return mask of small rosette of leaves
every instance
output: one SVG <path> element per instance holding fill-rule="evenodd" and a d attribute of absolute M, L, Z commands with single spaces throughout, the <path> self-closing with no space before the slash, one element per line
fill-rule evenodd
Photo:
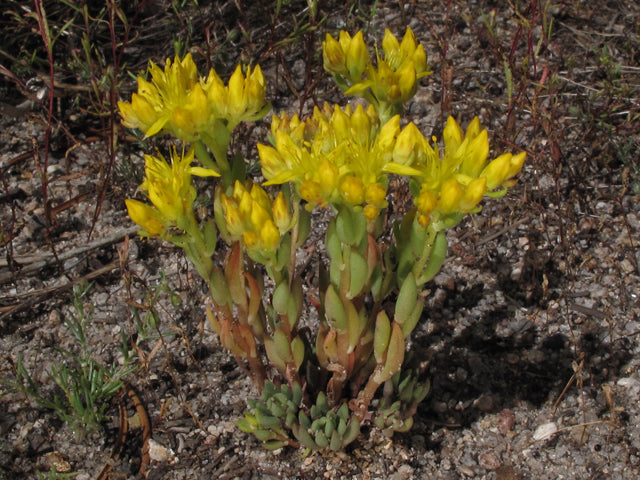
<path fill-rule="evenodd" d="M 309 414 L 301 410 L 298 416 L 298 423 L 294 423 L 291 428 L 295 436 L 303 447 L 309 451 L 329 448 L 334 451 L 341 450 L 357 438 L 360 432 L 360 424 L 357 418 L 351 415 L 347 403 L 343 403 L 339 408 L 330 409 L 326 395 L 321 391 L 317 397 L 315 405 L 311 406 Z"/>
<path fill-rule="evenodd" d="M 251 433 L 259 440 L 263 442 L 263 446 L 270 450 L 275 450 L 288 445 L 297 446 L 297 442 L 291 438 L 289 432 L 298 421 L 299 411 L 302 398 L 302 389 L 298 383 L 294 383 L 293 388 L 284 383 L 279 389 L 272 381 L 267 381 L 264 385 L 261 398 L 248 400 L 249 405 L 253 412 L 245 412 L 244 417 L 236 422 L 238 427 L 246 433 Z"/>
<path fill-rule="evenodd" d="M 379 403 L 374 420 L 375 425 L 388 437 L 392 437 L 394 432 L 407 432 L 413 425 L 413 418 L 419 404 L 429 393 L 430 385 L 429 380 L 420 383 L 417 370 L 410 369 L 404 372 L 397 372 L 385 386 L 385 392 Z"/>
<path fill-rule="evenodd" d="M 343 403 L 339 408 L 330 409 L 326 395 L 321 392 L 316 399 L 316 403 L 307 411 L 301 407 L 303 393 L 299 384 L 294 382 L 293 387 L 283 384 L 278 388 L 272 382 L 266 381 L 261 398 L 247 401 L 253 412 L 245 412 L 244 417 L 236 422 L 238 427 L 246 433 L 252 433 L 258 440 L 262 441 L 265 448 L 273 450 L 287 446 L 302 446 L 308 451 L 325 449 L 340 450 L 356 439 L 360 432 L 360 425 L 357 419 L 351 417 L 347 404 Z"/>

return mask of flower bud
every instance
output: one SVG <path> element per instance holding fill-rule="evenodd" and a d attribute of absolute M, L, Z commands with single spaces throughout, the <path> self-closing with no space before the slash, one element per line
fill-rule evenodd
<path fill-rule="evenodd" d="M 379 209 L 373 205 L 369 204 L 364 207 L 363 212 L 364 216 L 370 221 L 373 220 L 378 217 L 379 213 Z"/>
<path fill-rule="evenodd" d="M 277 227 L 281 234 L 285 233 L 291 226 L 291 222 L 292 218 L 283 192 L 281 190 L 275 198 L 273 202 L 272 210 L 274 221 Z"/>
<path fill-rule="evenodd" d="M 133 93 L 131 103 L 118 102 L 118 106 L 122 117 L 123 123 L 126 127 L 133 128 L 137 128 L 141 130 L 148 136 L 154 135 L 165 125 L 166 119 L 162 122 L 158 122 L 159 116 L 152 104 L 149 100 L 140 94 Z"/>
<path fill-rule="evenodd" d="M 253 228 L 258 231 L 263 227 L 266 222 L 272 222 L 271 217 L 268 211 L 257 203 L 254 202 L 250 214 L 250 221 Z"/>
<path fill-rule="evenodd" d="M 322 198 L 320 194 L 320 187 L 318 183 L 310 180 L 305 180 L 299 188 L 299 193 L 302 199 L 309 203 L 308 208 L 312 208 L 319 204 L 323 203 Z"/>
<path fill-rule="evenodd" d="M 238 236 L 243 234 L 244 230 L 244 222 L 242 217 L 233 203 L 229 202 L 225 204 L 224 211 L 224 217 L 227 231 L 232 235 Z"/>
<path fill-rule="evenodd" d="M 507 181 L 520 172 L 523 166 L 526 156 L 526 152 L 520 152 L 519 154 L 512 156 L 509 164 L 509 168 L 506 175 Z"/>
<path fill-rule="evenodd" d="M 257 184 L 253 184 L 250 193 L 253 200 L 264 209 L 269 210 L 271 206 L 271 200 L 269 196 L 265 190 Z"/>
<path fill-rule="evenodd" d="M 325 40 L 322 45 L 323 49 L 323 62 L 324 68 L 328 73 L 343 75 L 346 73 L 346 67 L 345 65 L 346 61 L 344 52 L 341 44 L 337 41 L 329 34 L 327 34 Z"/>
<path fill-rule="evenodd" d="M 382 185 L 378 183 L 368 184 L 365 188 L 365 201 L 369 204 L 377 207 L 378 208 L 384 208 L 387 206 L 386 195 L 386 191 Z"/>
<path fill-rule="evenodd" d="M 340 186 L 340 192 L 343 198 L 348 202 L 354 205 L 360 205 L 364 200 L 364 189 L 362 181 L 360 178 L 353 176 L 349 176 L 343 180 Z"/>
<path fill-rule="evenodd" d="M 428 190 L 422 189 L 419 195 L 415 200 L 416 206 L 419 211 L 424 214 L 429 214 L 436 208 L 437 204 L 437 198 L 435 194 Z"/>
<path fill-rule="evenodd" d="M 242 218 L 250 218 L 252 207 L 253 209 L 253 202 L 250 193 L 243 189 L 243 190 L 239 198 L 238 206 L 238 210 Z"/>
<path fill-rule="evenodd" d="M 410 59 L 412 59 L 413 55 L 416 50 L 416 45 L 415 36 L 411 28 L 407 28 L 407 29 L 399 46 L 400 56 L 401 60 L 404 61 Z"/>

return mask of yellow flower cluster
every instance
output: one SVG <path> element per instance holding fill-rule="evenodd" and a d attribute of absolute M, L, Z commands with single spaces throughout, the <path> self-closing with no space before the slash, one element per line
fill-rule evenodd
<path fill-rule="evenodd" d="M 256 184 L 251 184 L 249 189 L 237 180 L 230 195 L 221 194 L 220 199 L 222 204 L 226 229 L 231 236 L 241 239 L 250 252 L 256 251 L 267 255 L 276 251 L 279 245 L 281 236 L 291 229 L 292 223 L 292 217 L 283 192 L 279 192 L 273 202 L 265 190 Z"/>
<path fill-rule="evenodd" d="M 441 157 L 436 143 L 432 146 L 412 123 L 404 129 L 396 144 L 394 151 L 394 163 L 387 166 L 387 171 L 415 177 L 420 185 L 420 192 L 414 200 L 419 213 L 418 221 L 425 226 L 435 221 L 447 226 L 451 223 L 457 223 L 462 214 L 476 212 L 480 210 L 479 203 L 484 195 L 495 197 L 503 196 L 515 182 L 513 178 L 522 168 L 526 154 L 522 152 L 516 155 L 505 153 L 488 163 L 489 145 L 487 130 L 483 129 L 478 118 L 474 118 L 464 133 L 453 117 L 449 117 L 443 133 L 444 153 Z"/>
<path fill-rule="evenodd" d="M 365 215 L 370 219 L 376 218 L 380 209 L 387 207 L 386 194 L 387 177 L 384 172 L 385 165 L 391 162 L 395 140 L 400 132 L 399 116 L 395 117 L 380 128 L 380 123 L 373 107 L 365 109 L 359 104 L 354 110 L 349 106 L 342 108 L 325 104 L 322 110 L 315 108 L 312 116 L 305 121 L 301 121 L 298 117 L 274 116 L 272 123 L 274 147 L 258 144 L 258 151 L 261 159 L 262 171 L 268 185 L 293 182 L 301 198 L 307 202 L 306 208 L 310 210 L 316 206 L 346 204 L 354 206 L 363 206 Z"/>
<path fill-rule="evenodd" d="M 129 217 L 151 236 L 160 236 L 170 227 L 185 228 L 185 223 L 193 214 L 193 203 L 197 194 L 191 180 L 192 175 L 204 177 L 218 176 L 218 173 L 212 170 L 191 165 L 194 159 L 194 153 L 193 149 L 179 156 L 174 146 L 171 152 L 171 164 L 168 164 L 163 156 L 156 157 L 149 155 L 145 155 L 145 180 L 139 187 L 149 199 L 153 206 L 134 199 L 125 199 Z"/>
<path fill-rule="evenodd" d="M 125 126 L 142 130 L 149 137 L 165 129 L 184 141 L 196 141 L 204 134 L 215 136 L 215 128 L 225 128 L 231 131 L 239 122 L 257 119 L 263 117 L 269 107 L 265 100 L 265 82 L 263 74 L 259 66 L 252 70 L 248 68 L 245 76 L 238 65 L 226 86 L 212 68 L 207 78 L 199 77 L 196 66 L 189 53 L 181 60 L 176 56 L 173 62 L 167 58 L 164 70 L 151 61 L 148 68 L 151 76 L 151 81 L 138 77 L 138 91 L 132 95 L 131 103 L 117 102 Z"/>
<path fill-rule="evenodd" d="M 352 37 L 346 31 L 341 31 L 337 41 L 328 33 L 323 44 L 324 68 L 335 76 L 338 84 L 346 90 L 344 94 L 363 96 L 375 105 L 399 105 L 410 99 L 416 92 L 418 79 L 431 73 L 427 61 L 427 57 L 422 45 L 417 45 L 412 30 L 408 27 L 401 42 L 386 28 L 382 44 L 382 57 L 378 51 L 375 66 L 370 60 L 361 31 Z"/>

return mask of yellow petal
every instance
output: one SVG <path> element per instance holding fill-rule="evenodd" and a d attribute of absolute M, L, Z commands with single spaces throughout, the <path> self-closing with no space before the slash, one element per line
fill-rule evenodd
<path fill-rule="evenodd" d="M 457 180 L 453 179 L 449 179 L 443 183 L 441 188 L 437 206 L 438 210 L 445 215 L 457 212 L 459 207 L 460 201 L 463 195 L 463 191 Z"/>
<path fill-rule="evenodd" d="M 362 31 L 359 31 L 350 41 L 348 50 L 346 52 L 346 66 L 349 72 L 349 78 L 351 82 L 356 82 L 360 80 L 369 62 L 369 58 L 363 36 Z"/>
<path fill-rule="evenodd" d="M 466 186 L 463 196 L 460 202 L 460 208 L 462 212 L 469 212 L 475 209 L 480 201 L 481 201 L 486 191 L 486 177 L 481 177 L 473 180 Z"/>
<path fill-rule="evenodd" d="M 446 152 L 450 152 L 451 154 L 455 154 L 461 144 L 462 144 L 464 137 L 462 130 L 454 118 L 450 116 L 447 120 L 443 133 L 443 138 Z"/>
<path fill-rule="evenodd" d="M 126 199 L 125 203 L 128 211 L 129 217 L 145 231 L 153 236 L 160 236 L 166 229 L 166 228 L 158 211 L 145 203 L 132 199 Z"/>
<path fill-rule="evenodd" d="M 493 190 L 501 185 L 506 178 L 509 171 L 512 157 L 512 153 L 505 153 L 490 162 L 479 175 L 487 178 L 487 190 Z"/>
<path fill-rule="evenodd" d="M 264 223 L 260 231 L 260 241 L 262 245 L 262 248 L 268 251 L 275 251 L 279 245 L 280 239 L 280 232 L 272 220 L 264 222 Z"/>

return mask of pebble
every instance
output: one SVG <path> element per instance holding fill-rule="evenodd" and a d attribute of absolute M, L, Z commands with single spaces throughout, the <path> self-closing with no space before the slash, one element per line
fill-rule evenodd
<path fill-rule="evenodd" d="M 480 466 L 484 469 L 489 470 L 494 470 L 498 469 L 501 465 L 501 461 L 493 450 L 489 450 L 481 453 L 478 457 L 478 462 Z"/>
<path fill-rule="evenodd" d="M 414 472 L 414 468 L 409 465 L 405 464 L 400 466 L 396 472 L 390 477 L 390 480 L 406 480 L 410 478 Z"/>
<path fill-rule="evenodd" d="M 484 413 L 489 413 L 495 410 L 496 402 L 493 396 L 483 394 L 478 398 L 474 402 L 474 406 Z"/>
<path fill-rule="evenodd" d="M 555 422 L 548 422 L 550 423 L 543 424 L 537 427 L 532 437 L 534 441 L 540 441 L 549 439 L 553 435 L 559 430 Z"/>
<path fill-rule="evenodd" d="M 515 424 L 515 415 L 513 411 L 509 409 L 503 409 L 498 415 L 497 420 L 497 424 L 499 432 L 504 435 L 511 431 Z"/>
<path fill-rule="evenodd" d="M 178 459 L 172 449 L 166 447 L 161 444 L 153 439 L 149 439 L 148 444 L 149 456 L 152 461 L 159 462 L 165 462 L 165 461 L 171 465 L 177 463 Z"/>
<path fill-rule="evenodd" d="M 460 465 L 459 467 L 458 465 L 458 471 L 462 474 L 468 477 L 475 477 L 475 471 L 470 467 L 464 465 Z"/>
<path fill-rule="evenodd" d="M 640 381 L 632 377 L 623 377 L 618 380 L 617 383 L 618 387 L 635 388 L 633 389 L 640 387 Z"/>

